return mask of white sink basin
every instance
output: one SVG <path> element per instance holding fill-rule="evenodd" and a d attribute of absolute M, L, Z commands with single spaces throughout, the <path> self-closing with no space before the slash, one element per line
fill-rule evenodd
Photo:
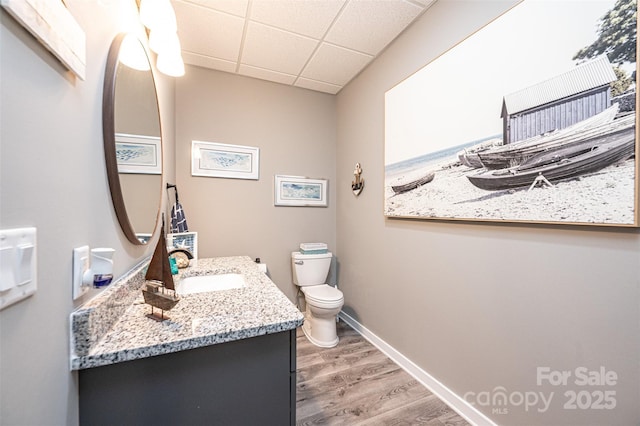
<path fill-rule="evenodd" d="M 181 279 L 176 285 L 176 292 L 181 295 L 206 292 L 210 292 L 245 287 L 246 283 L 242 274 L 232 273 L 220 274 L 188 277 Z"/>

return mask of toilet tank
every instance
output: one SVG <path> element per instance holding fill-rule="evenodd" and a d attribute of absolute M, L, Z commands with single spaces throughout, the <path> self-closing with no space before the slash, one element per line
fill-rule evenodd
<path fill-rule="evenodd" d="M 292 252 L 292 261 L 293 283 L 299 286 L 308 286 L 325 284 L 331 264 L 332 253 L 316 254 L 302 254 L 299 252 Z"/>

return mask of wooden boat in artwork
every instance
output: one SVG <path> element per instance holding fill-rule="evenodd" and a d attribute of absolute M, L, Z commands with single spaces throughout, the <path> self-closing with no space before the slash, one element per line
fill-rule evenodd
<path fill-rule="evenodd" d="M 462 164 L 468 167 L 473 168 L 475 169 L 484 167 L 484 166 L 480 158 L 478 153 L 466 153 L 461 156 L 460 160 Z"/>
<path fill-rule="evenodd" d="M 572 144 L 578 144 L 585 139 L 609 133 L 635 124 L 635 115 L 630 115 L 614 120 L 618 112 L 618 104 L 614 104 L 606 110 L 594 116 L 563 129 L 550 132 L 517 142 L 478 153 L 478 157 L 485 168 L 492 170 L 502 169 L 517 166 L 538 153 L 548 150 Z"/>
<path fill-rule="evenodd" d="M 418 179 L 405 183 L 394 185 L 392 185 L 392 189 L 394 193 L 399 194 L 410 191 L 430 182 L 434 179 L 436 173 L 432 171 Z"/>
<path fill-rule="evenodd" d="M 498 147 L 502 145 L 502 138 L 492 138 L 462 150 L 457 153 L 458 159 L 462 165 L 472 168 L 482 168 L 484 166 L 478 154 Z"/>
<path fill-rule="evenodd" d="M 587 144 L 563 147 L 556 150 L 542 153 L 519 166 L 507 169 L 487 172 L 473 176 L 467 176 L 470 182 L 477 187 L 486 190 L 504 190 L 525 187 L 533 187 L 535 183 L 541 180 L 549 183 L 573 178 L 583 175 L 596 172 L 618 162 L 625 160 L 635 155 L 635 125 L 622 131 L 607 135 L 593 141 L 591 145 Z"/>

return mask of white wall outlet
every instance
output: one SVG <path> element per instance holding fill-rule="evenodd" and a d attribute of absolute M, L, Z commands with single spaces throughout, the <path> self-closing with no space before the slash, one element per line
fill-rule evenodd
<path fill-rule="evenodd" d="M 30 296 L 37 291 L 37 260 L 36 227 L 0 230 L 0 310 Z"/>
<path fill-rule="evenodd" d="M 73 249 L 73 258 L 72 289 L 73 300 L 77 300 L 89 290 L 89 286 L 83 284 L 83 275 L 89 268 L 89 246 L 84 246 Z"/>

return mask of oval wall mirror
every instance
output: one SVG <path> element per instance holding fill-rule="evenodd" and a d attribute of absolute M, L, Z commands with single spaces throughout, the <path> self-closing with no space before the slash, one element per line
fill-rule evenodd
<path fill-rule="evenodd" d="M 147 54 L 142 44 L 136 37 L 129 34 L 118 34 L 112 43 L 107 60 L 103 97 L 103 135 L 106 164 L 111 196 L 116 214 L 121 227 L 128 240 L 135 244 L 147 244 L 157 225 L 162 195 L 162 150 L 161 127 L 155 83 Z"/>

